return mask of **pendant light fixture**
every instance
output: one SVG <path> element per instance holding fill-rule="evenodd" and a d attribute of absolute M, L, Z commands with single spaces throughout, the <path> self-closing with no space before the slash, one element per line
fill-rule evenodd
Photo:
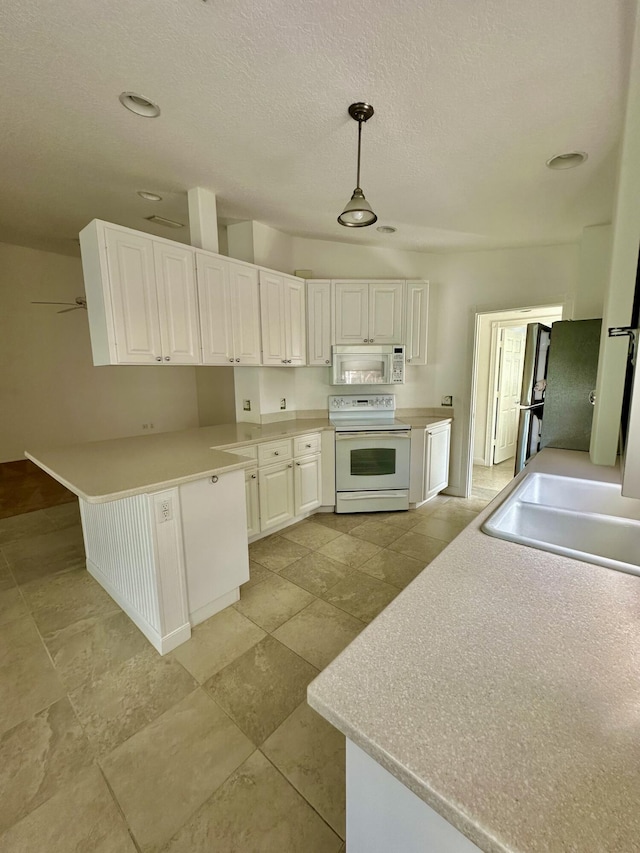
<path fill-rule="evenodd" d="M 337 220 L 342 225 L 348 227 L 363 227 L 371 225 L 377 221 L 377 217 L 368 203 L 360 186 L 360 171 L 361 133 L 362 123 L 367 121 L 374 113 L 373 107 L 369 104 L 362 102 L 351 104 L 348 110 L 351 117 L 358 122 L 357 184 L 352 196 Z"/>

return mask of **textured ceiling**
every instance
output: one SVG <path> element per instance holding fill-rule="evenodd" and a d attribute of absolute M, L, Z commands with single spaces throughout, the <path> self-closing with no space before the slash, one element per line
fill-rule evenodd
<path fill-rule="evenodd" d="M 576 241 L 582 227 L 609 220 L 635 4 L 634 0 L 365 0 L 109 0 L 101 3 L 84 0 L 1 0 L 0 23 L 0 240 L 75 253 L 77 231 L 97 217 L 188 242 L 188 230 L 172 231 L 144 222 L 151 213 L 187 221 L 186 190 L 197 185 L 216 191 L 220 217 L 254 219 L 295 235 L 427 251 Z M 397 226 L 396 235 L 381 235 L 371 228 L 346 231 L 335 219 L 354 188 L 357 124 L 346 114 L 349 103 L 367 99 L 377 112 L 363 129 L 362 186 L 381 223 Z M 161 104 L 161 117 L 144 120 L 125 110 L 117 100 L 121 91 L 136 91 Z M 588 151 L 588 162 L 575 170 L 551 171 L 544 166 L 549 156 L 575 149 Z M 138 189 L 155 190 L 165 197 L 161 204 L 148 203 L 135 196 Z"/>

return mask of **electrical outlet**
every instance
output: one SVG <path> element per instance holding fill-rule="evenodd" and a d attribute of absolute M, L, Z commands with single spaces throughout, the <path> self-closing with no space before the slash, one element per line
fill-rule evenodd
<path fill-rule="evenodd" d="M 142 424 L 142 430 L 147 430 L 149 427 L 150 426 L 146 423 Z"/>
<path fill-rule="evenodd" d="M 282 398 L 280 402 L 280 408 L 281 410 L 285 410 L 286 408 L 286 398 Z"/>
<path fill-rule="evenodd" d="M 149 429 L 152 430 L 155 428 L 153 423 L 149 423 Z"/>
<path fill-rule="evenodd" d="M 444 406 L 452 406 L 453 404 L 453 396 L 451 395 L 446 395 L 442 397 L 441 405 Z"/>
<path fill-rule="evenodd" d="M 243 410 L 246 411 L 251 411 L 251 401 L 252 400 L 248 399 L 243 401 Z"/>
<path fill-rule="evenodd" d="M 164 523 L 172 520 L 173 516 L 172 503 L 171 499 L 163 499 L 156 505 L 157 511 L 158 523 Z"/>

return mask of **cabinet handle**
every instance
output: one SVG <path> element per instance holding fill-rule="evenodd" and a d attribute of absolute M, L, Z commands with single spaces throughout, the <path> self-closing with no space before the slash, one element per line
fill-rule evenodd
<path fill-rule="evenodd" d="M 212 475 L 210 479 L 210 481 L 212 484 L 216 484 L 217 483 L 219 479 L 217 475 Z"/>
<path fill-rule="evenodd" d="M 158 362 L 161 362 L 162 361 L 162 357 L 160 356 L 159 356 L 154 359 Z"/>
<path fill-rule="evenodd" d="M 168 362 L 169 360 L 170 362 L 170 357 L 165 355 L 164 360 Z"/>
<path fill-rule="evenodd" d="M 237 363 L 241 362 L 240 361 L 240 358 L 236 358 L 235 361 Z"/>
<path fill-rule="evenodd" d="M 233 358 L 229 358 L 229 362 L 232 363 L 234 362 L 234 359 Z"/>

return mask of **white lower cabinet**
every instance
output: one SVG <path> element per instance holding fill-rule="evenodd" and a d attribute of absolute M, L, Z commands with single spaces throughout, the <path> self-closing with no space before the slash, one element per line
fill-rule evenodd
<path fill-rule="evenodd" d="M 410 493 L 409 497 L 410 503 L 419 504 L 429 500 L 448 486 L 451 424 L 449 422 L 431 427 L 411 429 Z"/>
<path fill-rule="evenodd" d="M 296 516 L 307 513 L 321 505 L 321 457 L 319 453 L 315 455 L 296 459 L 294 466 L 294 512 Z"/>
<path fill-rule="evenodd" d="M 293 461 L 285 461 L 259 470 L 259 492 L 260 526 L 261 532 L 283 524 L 294 517 L 294 510 Z"/>

